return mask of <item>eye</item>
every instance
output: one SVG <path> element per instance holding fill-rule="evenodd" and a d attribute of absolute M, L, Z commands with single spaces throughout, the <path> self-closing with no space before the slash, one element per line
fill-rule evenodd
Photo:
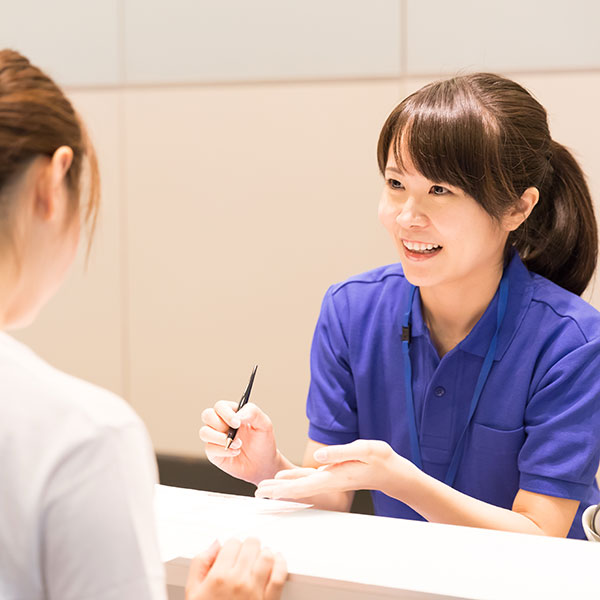
<path fill-rule="evenodd" d="M 392 189 L 396 190 L 400 190 L 404 189 L 404 188 L 403 184 L 399 181 L 395 179 L 391 178 L 387 178 L 387 185 Z"/>
<path fill-rule="evenodd" d="M 450 190 L 442 186 L 438 185 L 433 185 L 429 191 L 435 195 L 445 195 L 450 193 Z"/>

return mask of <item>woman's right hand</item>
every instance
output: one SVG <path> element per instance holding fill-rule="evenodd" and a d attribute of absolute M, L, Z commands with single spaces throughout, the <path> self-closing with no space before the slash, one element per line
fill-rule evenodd
<path fill-rule="evenodd" d="M 288 463 L 278 452 L 271 420 L 258 406 L 252 403 L 246 404 L 239 412 L 235 412 L 237 406 L 234 402 L 219 401 L 214 406 L 203 411 L 202 420 L 205 424 L 199 431 L 200 439 L 206 443 L 205 450 L 209 461 L 227 473 L 237 478 L 256 484 L 265 479 L 270 479 L 280 470 L 284 469 Z M 238 428 L 236 436 L 229 449 L 225 449 L 229 427 Z"/>

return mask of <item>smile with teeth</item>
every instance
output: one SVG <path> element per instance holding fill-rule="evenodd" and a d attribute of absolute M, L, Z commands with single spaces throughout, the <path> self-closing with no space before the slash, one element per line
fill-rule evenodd
<path fill-rule="evenodd" d="M 404 247 L 408 250 L 412 252 L 423 254 L 433 253 L 442 248 L 442 246 L 438 244 L 431 243 L 413 242 L 405 240 L 402 240 Z"/>

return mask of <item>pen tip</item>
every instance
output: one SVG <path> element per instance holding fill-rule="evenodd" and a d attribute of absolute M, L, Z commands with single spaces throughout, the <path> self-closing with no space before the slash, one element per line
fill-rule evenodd
<path fill-rule="evenodd" d="M 232 438 L 227 438 L 225 448 L 227 451 L 231 445 L 233 441 Z"/>

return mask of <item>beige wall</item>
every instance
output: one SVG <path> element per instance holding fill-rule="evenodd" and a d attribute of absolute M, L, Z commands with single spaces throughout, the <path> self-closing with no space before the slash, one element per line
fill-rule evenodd
<path fill-rule="evenodd" d="M 62 0 L 56 13 L 45 15 L 49 24 L 63 12 L 77 16 L 84 35 L 72 36 L 72 28 L 64 28 L 62 38 L 43 41 L 44 32 L 25 28 L 33 0 L 12 7 L 0 26 L 0 39 L 30 55 L 63 82 L 89 126 L 100 156 L 104 193 L 99 230 L 86 272 L 80 259 L 68 282 L 32 327 L 17 334 L 57 366 L 116 391 L 129 400 L 145 421 L 158 451 L 196 456 L 203 451 L 197 437 L 201 410 L 220 398 L 238 399 L 254 363 L 260 363 L 253 397 L 274 419 L 281 449 L 296 461 L 301 458 L 307 426 L 303 408 L 309 379 L 308 358 L 312 331 L 326 287 L 354 273 L 395 260 L 394 250 L 375 219 L 380 186 L 375 159 L 376 136 L 387 114 L 404 95 L 442 74 L 482 68 L 501 71 L 527 85 L 548 109 L 555 138 L 574 149 L 590 179 L 595 198 L 600 198 L 600 162 L 596 145 L 600 135 L 600 49 L 595 30 L 599 10 L 594 3 L 572 2 L 566 25 L 561 3 L 548 2 L 543 27 L 509 45 L 499 30 L 513 24 L 516 41 L 524 30 L 523 20 L 509 17 L 538 2 L 506 2 L 499 17 L 465 2 L 334 1 L 274 2 L 229 2 L 239 8 L 234 26 L 219 2 L 113 0 L 95 3 L 89 19 L 77 0 Z M 431 10 L 445 26 L 440 32 L 431 24 Z M 552 52 L 559 32 L 563 51 L 558 57 Z M 589 298 L 600 308 L 599 289 Z"/>

